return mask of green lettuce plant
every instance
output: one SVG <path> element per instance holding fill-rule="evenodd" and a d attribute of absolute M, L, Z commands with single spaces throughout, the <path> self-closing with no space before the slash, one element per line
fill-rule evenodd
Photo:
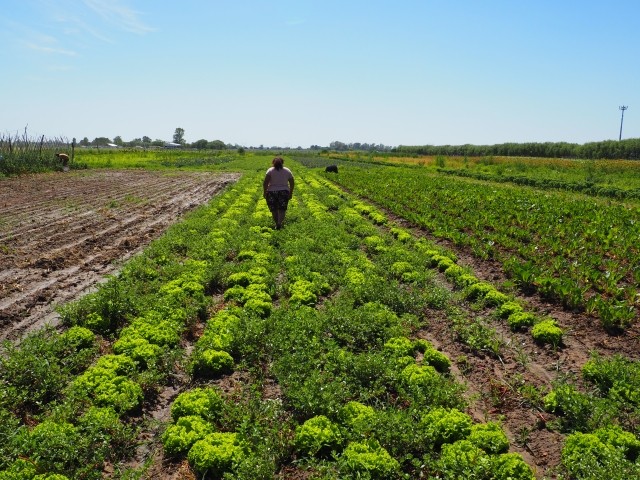
<path fill-rule="evenodd" d="M 175 421 L 184 416 L 199 416 L 209 421 L 214 421 L 220 417 L 224 402 L 219 390 L 214 387 L 206 387 L 204 388 L 196 388 L 178 395 L 172 404 L 170 409 L 172 419 Z"/>
<path fill-rule="evenodd" d="M 375 423 L 376 416 L 376 412 L 374 408 L 356 401 L 351 401 L 342 408 L 339 415 L 342 423 L 349 431 L 359 435 L 366 435 L 372 431 Z"/>
<path fill-rule="evenodd" d="M 382 447 L 376 439 L 370 439 L 363 441 L 349 443 L 343 452 L 339 460 L 340 467 L 358 477 L 363 477 L 367 476 L 373 479 L 387 479 L 396 477 L 399 474 L 400 466 L 399 462 L 390 455 L 387 450 Z"/>
<path fill-rule="evenodd" d="M 443 478 L 448 480 L 469 479 L 477 478 L 480 479 L 493 479 L 491 473 L 493 468 L 491 457 L 481 449 L 468 440 L 459 440 L 454 443 L 443 445 L 438 465 L 442 473 Z"/>
<path fill-rule="evenodd" d="M 204 438 L 209 434 L 213 432 L 213 428 L 209 422 L 199 416 L 184 416 L 179 418 L 174 424 L 168 426 L 162 435 L 162 441 L 165 452 L 169 455 L 178 455 L 187 453 L 194 443 Z"/>
<path fill-rule="evenodd" d="M 214 378 L 224 374 L 230 373 L 233 369 L 234 363 L 233 357 L 228 352 L 210 349 L 195 352 L 191 360 L 191 370 L 193 375 L 206 378 Z"/>
<path fill-rule="evenodd" d="M 296 429 L 295 437 L 294 441 L 297 449 L 303 454 L 311 456 L 323 456 L 340 447 L 343 441 L 343 436 L 339 426 L 323 415 L 319 415 L 306 421 Z"/>
<path fill-rule="evenodd" d="M 242 459 L 245 455 L 243 447 L 238 438 L 237 434 L 225 432 L 216 432 L 207 435 L 202 439 L 195 442 L 189 451 L 187 456 L 189 463 L 196 472 L 203 477 L 212 478 L 222 478 L 228 472 L 232 472 L 234 468 Z"/>
<path fill-rule="evenodd" d="M 436 448 L 444 444 L 453 442 L 467 438 L 471 432 L 472 422 L 470 416 L 456 409 L 448 409 L 439 407 L 431 410 L 423 415 L 420 420 L 420 429 L 424 432 L 424 436 L 427 441 Z"/>
<path fill-rule="evenodd" d="M 535 480 L 536 476 L 530 467 L 518 453 L 503 453 L 492 458 L 491 480 Z"/>
<path fill-rule="evenodd" d="M 536 318 L 534 314 L 527 312 L 515 310 L 513 313 L 509 314 L 507 322 L 510 328 L 514 331 L 521 330 L 530 326 L 534 324 Z"/>
<path fill-rule="evenodd" d="M 550 344 L 554 346 L 558 346 L 562 343 L 563 331 L 552 318 L 547 320 L 544 320 L 534 325 L 531 330 L 532 336 L 536 342 L 541 343 Z"/>
<path fill-rule="evenodd" d="M 486 423 L 478 423 L 471 426 L 470 434 L 467 438 L 469 441 L 489 454 L 496 454 L 508 452 L 509 442 L 505 434 L 500 426 L 497 422 L 490 422 Z"/>
<path fill-rule="evenodd" d="M 577 432 L 568 436 L 561 453 L 562 463 L 573 478 L 609 478 L 624 479 L 637 478 L 640 473 L 640 469 L 638 465 L 629 461 L 625 457 L 625 451 L 601 439 L 595 434 Z"/>

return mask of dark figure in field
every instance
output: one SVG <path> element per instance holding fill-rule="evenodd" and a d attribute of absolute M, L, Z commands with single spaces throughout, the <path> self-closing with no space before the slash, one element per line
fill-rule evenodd
<path fill-rule="evenodd" d="M 64 172 L 65 171 L 69 170 L 68 169 L 69 156 L 67 154 L 63 153 L 55 153 L 56 157 L 62 162 Z"/>
<path fill-rule="evenodd" d="M 336 165 L 330 165 L 325 168 L 325 172 L 329 172 L 338 173 L 338 166 Z"/>
<path fill-rule="evenodd" d="M 292 172 L 287 168 L 283 166 L 284 160 L 280 157 L 275 157 L 272 162 L 272 167 L 267 170 L 263 184 L 263 195 L 267 202 L 270 211 L 276 224 L 276 229 L 280 229 L 284 220 L 289 200 L 292 196 L 294 188 L 294 178 Z"/>

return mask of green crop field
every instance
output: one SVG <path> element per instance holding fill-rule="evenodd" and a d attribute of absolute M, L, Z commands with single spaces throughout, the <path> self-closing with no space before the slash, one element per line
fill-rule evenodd
<path fill-rule="evenodd" d="M 538 162 L 502 163 L 518 171 L 519 181 L 487 168 L 403 159 L 300 154 L 284 156 L 297 181 L 283 230 L 275 230 L 260 186 L 272 156 L 232 152 L 77 152 L 74 159 L 85 168 L 141 168 L 243 172 L 240 180 L 186 216 L 90 294 L 58 308 L 63 324 L 29 334 L 18 343 L 4 342 L 0 357 L 0 479 L 190 478 L 285 479 L 478 479 L 494 480 L 640 478 L 640 373 L 637 318 L 640 299 L 640 206 L 633 181 L 624 185 L 617 170 L 607 187 L 626 194 L 571 188 L 579 177 L 546 175 Z M 323 172 L 328 163 L 339 163 L 339 174 Z M 606 184 L 607 169 L 598 168 L 599 182 Z"/>

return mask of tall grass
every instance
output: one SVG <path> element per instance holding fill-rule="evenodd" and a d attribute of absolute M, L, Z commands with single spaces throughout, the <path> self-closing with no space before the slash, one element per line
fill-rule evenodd
<path fill-rule="evenodd" d="M 54 155 L 58 153 L 65 153 L 72 157 L 72 146 L 66 138 L 62 137 L 47 138 L 43 135 L 39 137 L 29 136 L 26 127 L 23 133 L 7 134 L 0 133 L 0 175 L 6 176 L 37 172 L 63 170 L 62 162 Z M 72 160 L 68 165 L 73 168 L 78 166 Z"/>

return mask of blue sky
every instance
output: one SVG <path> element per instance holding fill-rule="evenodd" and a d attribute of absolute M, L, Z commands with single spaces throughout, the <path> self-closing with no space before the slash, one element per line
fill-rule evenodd
<path fill-rule="evenodd" d="M 622 138 L 640 138 L 640 3 L 636 0 L 277 0 L 227 0 L 164 2 L 145 0 L 4 0 L 0 26 L 0 99 L 0 134 L 16 134 L 28 126 L 29 135 L 76 138 L 120 135 L 125 141 L 144 136 L 170 141 L 176 127 L 184 128 L 186 142 L 204 139 L 248 146 L 295 146 L 327 145 L 334 140 L 402 145 L 565 141 L 579 143 L 619 138 L 620 105 L 627 105 Z"/>

